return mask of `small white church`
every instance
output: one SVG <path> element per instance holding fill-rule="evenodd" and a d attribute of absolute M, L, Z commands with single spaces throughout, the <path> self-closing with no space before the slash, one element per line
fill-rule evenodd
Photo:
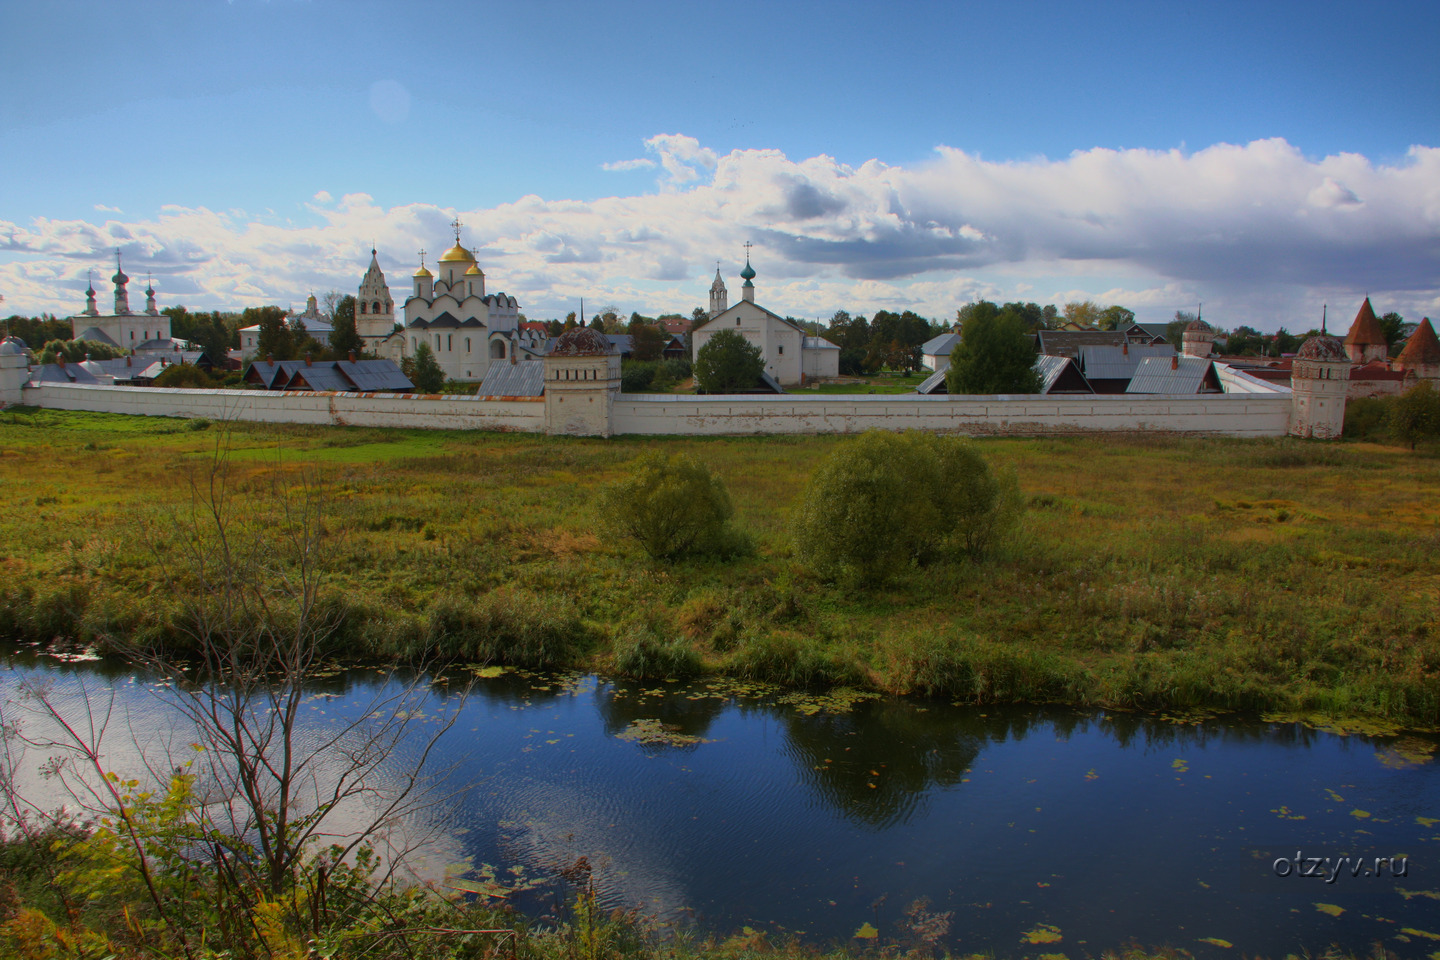
<path fill-rule="evenodd" d="M 754 279 L 757 274 L 751 265 L 747 251 L 746 264 L 742 271 L 742 300 L 733 307 L 728 307 L 728 292 L 718 267 L 710 289 L 709 320 L 692 332 L 692 362 L 698 355 L 699 350 L 718 330 L 731 329 L 742 334 L 748 341 L 761 347 L 766 372 L 782 386 L 796 386 L 819 379 L 839 376 L 839 346 L 821 337 L 807 335 L 800 326 L 755 303 Z"/>

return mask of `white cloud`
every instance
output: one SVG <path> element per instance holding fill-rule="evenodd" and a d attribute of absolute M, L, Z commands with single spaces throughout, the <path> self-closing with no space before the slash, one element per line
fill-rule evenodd
<path fill-rule="evenodd" d="M 514 294 L 530 316 L 562 316 L 582 297 L 652 314 L 703 305 L 716 257 L 732 279 L 744 258 L 741 243 L 753 241 L 760 301 L 784 315 L 827 316 L 835 310 L 909 309 L 944 318 L 971 298 L 1120 302 L 1155 321 L 1204 299 L 1206 316 L 1224 325 L 1308 326 L 1318 319 L 1320 303 L 1345 304 L 1370 292 L 1379 308 L 1417 317 L 1440 310 L 1440 149 L 1416 146 L 1400 164 L 1380 165 L 1354 153 L 1309 160 L 1282 139 L 1218 145 L 1197 152 L 1094 149 L 1062 159 L 996 163 L 944 146 L 926 163 L 904 168 L 873 161 L 854 167 L 822 155 L 794 161 L 776 150 L 738 150 L 720 156 L 691 137 L 664 133 L 645 142 L 660 172 L 657 192 L 580 202 L 528 196 L 489 209 L 458 211 L 421 202 L 381 208 L 369 195 L 317 193 L 308 207 L 318 224 L 300 227 L 236 211 L 167 207 L 151 220 L 0 222 L 0 289 L 12 311 L 72 313 L 82 304 L 86 270 L 120 246 L 130 273 L 149 269 L 190 306 L 229 309 L 269 302 L 301 302 L 310 290 L 353 289 L 363 272 L 373 238 L 398 299 L 403 297 L 423 246 L 433 256 L 450 244 L 448 222 L 459 213 L 468 244 L 477 247 L 489 288 Z"/>
<path fill-rule="evenodd" d="M 120 208 L 109 206 L 98 203 L 94 205 L 94 209 L 99 212 L 105 212 L 118 214 L 123 212 Z"/>
<path fill-rule="evenodd" d="M 650 169 L 656 166 L 655 161 L 647 158 L 637 158 L 628 160 L 605 163 L 601 165 L 602 170 L 609 172 L 626 172 L 641 169 Z"/>

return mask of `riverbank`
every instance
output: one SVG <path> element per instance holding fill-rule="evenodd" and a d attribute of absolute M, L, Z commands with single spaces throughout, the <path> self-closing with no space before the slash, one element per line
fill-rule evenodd
<path fill-rule="evenodd" d="M 644 677 L 715 672 L 787 684 L 843 685 L 977 702 L 1047 701 L 1164 711 L 1236 710 L 1379 718 L 1422 727 L 1440 723 L 1440 644 L 1433 615 L 1440 597 L 1440 474 L 1432 455 L 1376 445 L 1163 437 L 984 440 L 980 448 L 993 463 L 1014 466 L 1029 505 L 1023 530 L 1001 554 L 983 563 L 907 570 L 872 590 L 846 590 L 816 580 L 792 561 L 787 518 L 813 468 L 843 437 L 569 439 L 519 435 L 208 423 L 22 409 L 0 415 L 0 486 L 10 507 L 0 525 L 0 637 L 27 643 L 67 638 L 103 646 L 116 636 L 181 644 L 183 572 L 176 569 L 191 512 L 191 478 L 204 475 L 222 431 L 239 497 L 260 501 L 274 478 L 308 475 L 325 524 L 322 605 L 336 650 L 382 657 L 448 656 L 529 666 L 594 668 Z M 657 447 L 703 460 L 724 479 L 756 552 L 734 561 L 652 565 L 637 552 L 596 536 L 595 494 L 643 452 Z"/>

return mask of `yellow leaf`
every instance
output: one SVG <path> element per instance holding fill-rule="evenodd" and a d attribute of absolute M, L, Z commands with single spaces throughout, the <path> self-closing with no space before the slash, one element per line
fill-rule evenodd
<path fill-rule="evenodd" d="M 1318 911 L 1338 918 L 1346 909 L 1337 905 L 1316 902 L 1315 905 Z"/>
<path fill-rule="evenodd" d="M 1022 940 L 1034 944 L 1060 942 L 1063 938 L 1059 926 L 1047 924 L 1040 924 L 1035 928 L 1022 934 Z"/>
<path fill-rule="evenodd" d="M 1232 948 L 1234 944 L 1221 938 L 1209 937 L 1204 938 L 1199 938 L 1199 942 L 1202 942 L 1225 948 Z"/>
<path fill-rule="evenodd" d="M 853 935 L 854 938 L 867 939 L 874 939 L 878 937 L 878 930 L 866 921 Z"/>

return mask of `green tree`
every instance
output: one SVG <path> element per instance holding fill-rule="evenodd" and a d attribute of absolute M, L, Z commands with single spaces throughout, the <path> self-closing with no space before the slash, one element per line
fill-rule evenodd
<path fill-rule="evenodd" d="M 56 363 L 58 357 L 63 357 L 66 363 L 77 363 L 86 359 L 103 360 L 115 358 L 125 355 L 126 351 L 96 341 L 68 340 L 53 340 L 43 345 L 37 356 L 39 363 Z"/>
<path fill-rule="evenodd" d="M 37 352 L 47 343 L 54 340 L 69 340 L 73 334 L 71 322 L 43 313 L 40 317 L 30 318 L 13 315 L 6 319 L 5 324 L 8 334 L 22 339 L 30 349 Z"/>
<path fill-rule="evenodd" d="M 1390 417 L 1390 429 L 1393 436 L 1414 450 L 1418 441 L 1430 440 L 1440 436 L 1440 394 L 1435 391 L 1429 381 L 1421 380 L 1394 399 Z"/>
<path fill-rule="evenodd" d="M 1174 319 L 1167 324 L 1165 338 L 1168 343 L 1175 347 L 1178 353 L 1183 347 L 1183 335 L 1184 329 L 1198 318 L 1196 314 L 1188 311 L 1177 310 Z"/>
<path fill-rule="evenodd" d="M 275 305 L 256 308 L 248 308 L 242 312 L 240 322 L 242 327 L 258 325 L 257 356 L 261 359 L 290 360 L 296 357 L 296 346 L 292 331 L 285 321 L 285 311 Z"/>
<path fill-rule="evenodd" d="M 809 481 L 793 525 L 796 558 L 823 577 L 859 583 L 879 583 L 908 566 L 965 555 L 978 556 L 998 543 L 1018 517 L 1021 499 L 1011 476 L 998 477 L 968 440 L 913 431 L 901 434 L 873 430 L 838 447 L 824 459 Z"/>
<path fill-rule="evenodd" d="M 726 527 L 734 511 L 724 483 L 705 466 L 684 453 L 670 456 L 654 451 L 641 457 L 630 476 L 604 490 L 598 504 L 602 526 L 610 535 L 637 543 L 653 560 L 670 560 L 689 554 L 728 553 L 737 539 Z"/>
<path fill-rule="evenodd" d="M 216 386 L 214 379 L 203 370 L 189 363 L 171 363 L 154 381 L 152 386 L 167 388 L 208 388 Z"/>
<path fill-rule="evenodd" d="M 1112 305 L 1099 312 L 1098 325 L 1101 330 L 1126 330 L 1135 322 L 1135 315 L 1133 311 L 1118 305 Z"/>
<path fill-rule="evenodd" d="M 733 330 L 725 329 L 715 333 L 698 350 L 694 367 L 694 374 L 698 390 L 703 393 L 723 393 L 749 389 L 759 383 L 764 369 L 761 347 L 751 343 L 741 334 Z"/>
<path fill-rule="evenodd" d="M 947 377 L 948 392 L 952 394 L 1030 394 L 1039 392 L 1042 383 L 1034 367 L 1036 357 L 1031 334 L 1027 332 L 1021 315 L 1013 311 L 1000 311 L 991 303 L 983 301 L 968 315 L 961 333 L 961 341 L 953 349 Z"/>
<path fill-rule="evenodd" d="M 1063 311 L 1066 321 L 1088 328 L 1096 326 L 1101 316 L 1101 309 L 1093 300 L 1067 302 L 1064 306 Z"/>
<path fill-rule="evenodd" d="M 1389 312 L 1378 318 L 1380 326 L 1392 353 L 1398 353 L 1396 349 L 1404 339 L 1402 332 L 1405 321 L 1399 313 Z"/>
<path fill-rule="evenodd" d="M 350 294 L 338 299 L 332 315 L 332 331 L 329 336 L 329 347 L 337 358 L 345 358 L 353 352 L 357 356 L 365 351 L 365 343 L 357 331 L 355 314 L 356 306 L 356 298 Z"/>
<path fill-rule="evenodd" d="M 669 338 L 656 326 L 637 315 L 631 319 L 627 331 L 631 338 L 631 355 L 633 359 L 643 361 L 653 361 L 659 359 Z"/>
<path fill-rule="evenodd" d="M 428 343 L 421 341 L 415 350 L 414 356 L 405 358 L 409 363 L 405 372 L 420 394 L 437 394 L 441 392 L 446 378 Z"/>
<path fill-rule="evenodd" d="M 1043 309 L 1037 304 L 1033 302 L 1017 302 L 1006 303 L 1000 308 L 1002 312 L 1007 311 L 1013 312 L 1019 315 L 1028 330 L 1033 331 L 1047 326 L 1045 311 L 1047 309 L 1054 313 L 1053 305 Z"/>

